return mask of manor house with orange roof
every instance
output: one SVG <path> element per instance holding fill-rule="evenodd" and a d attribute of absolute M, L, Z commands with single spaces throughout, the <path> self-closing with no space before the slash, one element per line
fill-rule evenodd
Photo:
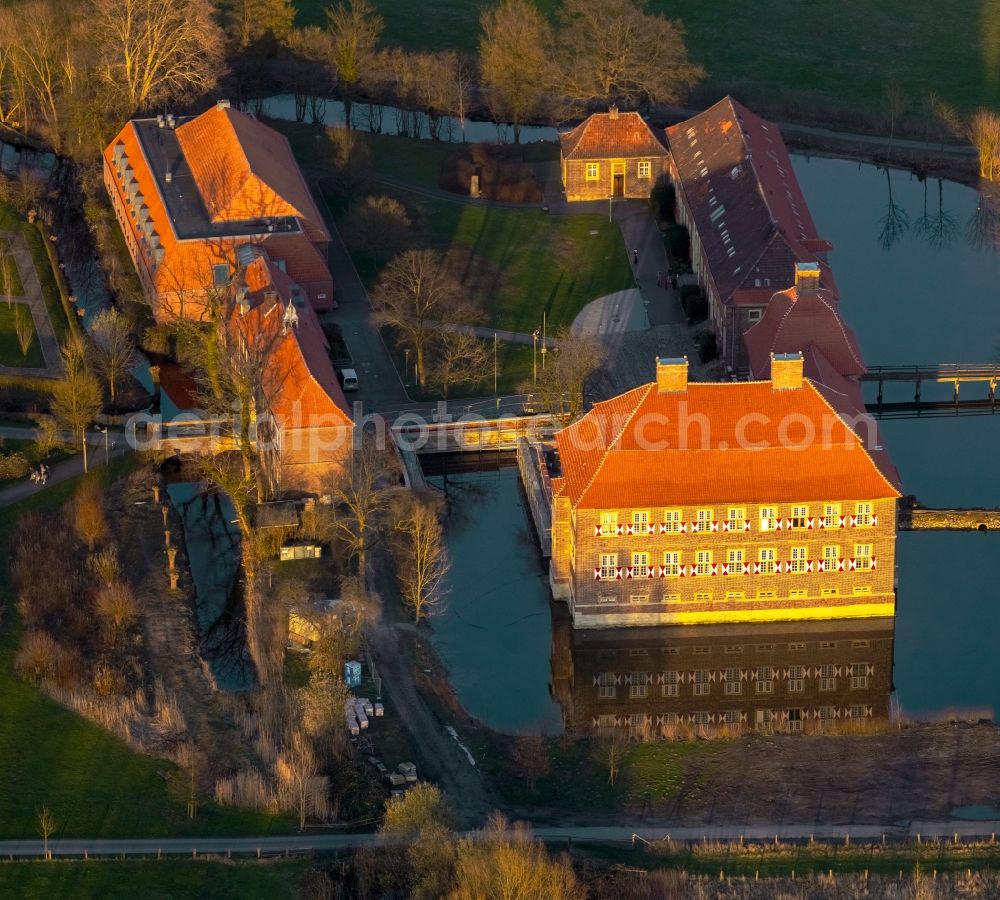
<path fill-rule="evenodd" d="M 849 405 L 838 408 L 838 398 L 804 375 L 802 353 L 773 355 L 767 381 L 708 383 L 688 382 L 687 360 L 658 360 L 655 381 L 596 405 L 584 417 L 555 435 L 559 471 L 552 479 L 552 580 L 554 595 L 568 600 L 575 627 L 777 621 L 893 616 L 895 606 L 894 587 L 897 474 L 879 446 L 872 419 L 855 426 Z"/>

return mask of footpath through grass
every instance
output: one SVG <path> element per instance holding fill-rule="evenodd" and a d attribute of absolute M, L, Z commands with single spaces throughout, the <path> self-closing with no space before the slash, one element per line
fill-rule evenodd
<path fill-rule="evenodd" d="M 50 900 L 56 898 L 107 900 L 198 900 L 209 897 L 218 900 L 288 900 L 300 896 L 297 888 L 308 865 L 301 862 L 225 862 L 171 858 L 162 860 L 50 861 L 20 861 L 0 863 L 0 896 L 22 900 Z"/>
<path fill-rule="evenodd" d="M 202 802 L 197 820 L 187 820 L 182 781 L 172 763 L 133 752 L 117 737 L 50 700 L 40 689 L 18 678 L 12 668 L 20 636 L 7 562 L 9 544 L 19 516 L 32 509 L 54 516 L 76 488 L 76 480 L 52 487 L 0 512 L 0 742 L 3 776 L 0 780 L 0 837 L 7 839 L 37 839 L 37 810 L 47 805 L 58 823 L 54 837 L 145 837 L 196 834 L 254 834 L 286 829 L 288 820 Z M 130 457 L 113 463 L 110 471 L 120 473 L 135 463 Z"/>
<path fill-rule="evenodd" d="M 763 98 L 771 93 L 821 95 L 840 108 L 851 107 L 867 113 L 885 113 L 885 87 L 893 79 L 907 96 L 913 112 L 919 112 L 932 91 L 967 113 L 979 106 L 1000 104 L 1000 0 L 968 0 L 946 4 L 905 0 L 817 0 L 793 7 L 787 0 L 756 0 L 752 3 L 722 5 L 701 0 L 650 0 L 648 10 L 683 22 L 690 57 L 705 66 L 712 81 L 724 88 L 749 88 Z M 415 50 L 455 49 L 477 53 L 481 9 L 489 4 L 472 0 L 438 0 L 431 9 L 419 0 L 374 0 L 385 21 L 384 41 Z M 325 24 L 325 0 L 297 0 L 299 24 Z M 538 0 L 537 6 L 554 18 L 559 0 Z M 810 114 L 821 117 L 822 109 Z"/>

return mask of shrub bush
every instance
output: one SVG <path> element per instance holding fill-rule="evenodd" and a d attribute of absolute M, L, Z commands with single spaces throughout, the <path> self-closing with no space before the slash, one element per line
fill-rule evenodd
<path fill-rule="evenodd" d="M 487 199 L 515 203 L 536 203 L 542 201 L 542 192 L 531 168 L 513 155 L 518 151 L 506 145 L 472 144 L 452 156 L 443 164 L 439 185 L 446 190 L 468 196 L 472 175 L 478 174 L 481 195 Z"/>
<path fill-rule="evenodd" d="M 668 253 L 672 260 L 683 261 L 687 261 L 690 253 L 690 236 L 687 228 L 684 225 L 674 224 L 667 229 L 665 233 L 665 240 Z"/>
<path fill-rule="evenodd" d="M 657 181 L 651 192 L 649 201 L 652 214 L 662 222 L 672 223 L 676 222 L 675 215 L 676 193 L 674 186 L 665 176 L 661 176 Z"/>
<path fill-rule="evenodd" d="M 25 477 L 28 473 L 29 467 L 29 463 L 26 457 L 22 453 L 15 451 L 15 452 L 4 454 L 0 454 L 0 480 L 15 479 L 20 479 Z"/>

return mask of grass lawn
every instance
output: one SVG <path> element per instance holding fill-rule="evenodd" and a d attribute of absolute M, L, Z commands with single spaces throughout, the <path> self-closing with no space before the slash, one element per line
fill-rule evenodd
<path fill-rule="evenodd" d="M 532 346 L 498 341 L 497 346 L 497 395 L 501 396 L 519 393 L 519 387 L 532 380 Z M 492 363 L 492 340 L 485 339 L 491 358 L 485 377 L 477 383 L 458 385 L 451 387 L 447 401 L 451 402 L 465 398 L 481 398 L 494 394 L 494 387 Z M 439 391 L 429 387 L 426 391 L 421 391 L 412 381 L 412 353 L 410 360 L 410 378 L 407 382 L 407 391 L 413 401 L 432 401 L 444 399 Z M 387 330 L 386 341 L 398 372 L 403 373 L 407 362 L 404 352 L 396 347 L 391 332 Z M 541 366 L 541 356 L 537 365 Z"/>
<path fill-rule="evenodd" d="M 20 635 L 6 563 L 0 569 L 0 754 L 4 775 L 0 782 L 0 837 L 12 839 L 37 838 L 36 810 L 47 804 L 57 820 L 56 837 L 151 836 L 173 834 L 248 834 L 288 830 L 290 820 L 222 807 L 206 801 L 201 804 L 196 822 L 186 819 L 182 785 L 175 782 L 173 765 L 165 761 L 135 753 L 116 737 L 53 702 L 41 690 L 15 676 L 13 662 Z M 70 497 L 76 485 L 73 480 L 34 495 L 0 514 L 0 546 L 4 559 L 18 516 L 32 508 L 52 514 Z M 110 471 L 119 473 L 135 461 L 128 459 L 113 463 Z"/>
<path fill-rule="evenodd" d="M 740 83 L 754 87 L 760 96 L 774 90 L 824 95 L 839 107 L 849 106 L 869 112 L 882 112 L 886 82 L 894 77 L 914 106 L 922 105 L 932 90 L 967 113 L 980 105 L 1000 104 L 1000 0 L 943 4 L 908 0 L 818 0 L 799 7 L 784 0 L 757 0 L 753 3 L 720 5 L 699 0 L 650 0 L 647 8 L 684 23 L 690 57 L 704 65 L 712 79 L 723 85 Z M 431 10 L 419 0 L 374 0 L 385 21 L 384 41 L 413 49 L 457 49 L 475 53 L 479 38 L 479 15 L 486 3 L 473 0 L 439 0 Z M 298 0 L 300 24 L 324 24 L 326 0 Z M 552 15 L 558 5 L 557 0 L 538 0 L 538 6 Z"/>
<path fill-rule="evenodd" d="M 543 808 L 555 815 L 565 813 L 603 811 L 612 813 L 624 807 L 640 808 L 644 803 L 662 803 L 676 796 L 681 786 L 685 761 L 693 755 L 713 752 L 711 742 L 658 742 L 628 745 L 615 785 L 610 785 L 601 743 L 591 740 L 549 741 L 550 770 L 548 775 L 538 780 L 533 791 L 529 790 L 511 762 L 511 756 L 502 740 L 495 735 L 475 751 L 493 790 L 505 804 Z"/>
<path fill-rule="evenodd" d="M 23 295 L 23 286 L 15 259 L 11 256 L 2 254 L 2 244 L 0 244 L 0 271 L 0 290 L 0 294 L 4 293 L 2 288 L 6 287 L 6 292 L 15 297 Z"/>
<path fill-rule="evenodd" d="M 53 273 L 43 238 L 38 229 L 23 218 L 10 206 L 0 202 L 0 230 L 19 231 L 24 237 L 31 253 L 33 262 L 40 281 L 44 302 L 57 337 L 61 342 L 69 330 L 70 326 L 55 277 Z"/>
<path fill-rule="evenodd" d="M 298 896 L 298 885 L 309 864 L 301 862 L 215 862 L 174 858 L 159 860 L 112 860 L 92 862 L 24 861 L 0 863 L 0 896 L 42 900 L 59 897 L 81 900 L 88 898 L 106 900 L 142 898 L 146 900 L 197 900 L 209 896 L 218 900 L 290 900 Z"/>
<path fill-rule="evenodd" d="M 8 307 L 6 303 L 0 301 L 0 365 L 15 367 L 24 367 L 43 368 L 45 364 L 40 345 L 32 323 L 32 336 L 27 355 L 22 354 L 15 328 L 15 312 L 17 308 L 28 309 L 24 304 L 13 304 Z"/>

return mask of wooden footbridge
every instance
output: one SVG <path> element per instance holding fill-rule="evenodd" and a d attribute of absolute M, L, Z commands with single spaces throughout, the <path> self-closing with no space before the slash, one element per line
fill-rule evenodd
<path fill-rule="evenodd" d="M 1000 362 L 982 363 L 871 367 L 860 377 L 859 381 L 877 384 L 877 393 L 874 400 L 866 402 L 867 411 L 879 418 L 915 418 L 920 417 L 997 414 L 997 385 L 1000 380 Z M 899 400 L 897 390 L 892 391 L 896 396 L 891 399 L 886 399 L 886 390 L 908 384 L 912 385 L 913 394 L 912 399 Z M 929 385 L 952 385 L 951 397 L 943 397 L 940 389 L 928 390 L 930 396 L 926 396 L 924 390 Z M 969 389 L 960 395 L 960 385 L 978 385 L 979 389 Z"/>

